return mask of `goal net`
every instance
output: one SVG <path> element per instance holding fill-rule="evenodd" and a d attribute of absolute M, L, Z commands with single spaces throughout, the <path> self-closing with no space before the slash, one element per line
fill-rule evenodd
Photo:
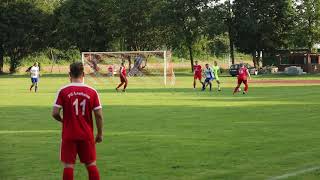
<path fill-rule="evenodd" d="M 164 86 L 173 85 L 175 84 L 175 77 L 174 73 L 172 60 L 172 56 L 170 51 L 129 51 L 125 52 L 82 52 L 82 61 L 84 65 L 85 69 L 85 73 L 88 80 L 94 83 L 102 83 L 115 84 L 119 81 L 113 77 L 119 77 L 121 63 L 124 63 L 127 73 L 128 78 L 131 83 L 129 84 L 163 84 Z"/>

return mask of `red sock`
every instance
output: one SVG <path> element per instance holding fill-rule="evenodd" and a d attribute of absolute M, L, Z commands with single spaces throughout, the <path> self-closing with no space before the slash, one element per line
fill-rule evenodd
<path fill-rule="evenodd" d="M 63 180 L 73 180 L 73 168 L 64 168 L 63 176 Z"/>
<path fill-rule="evenodd" d="M 99 173 L 99 172 L 96 166 L 88 166 L 87 168 L 89 176 L 89 180 L 100 180 Z"/>

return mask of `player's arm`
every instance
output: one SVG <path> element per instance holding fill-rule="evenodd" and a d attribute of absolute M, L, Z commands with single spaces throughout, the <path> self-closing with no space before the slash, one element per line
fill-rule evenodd
<path fill-rule="evenodd" d="M 60 122 L 62 122 L 63 121 L 61 115 L 60 111 L 61 113 L 61 108 L 59 107 L 54 106 L 52 112 L 52 117 L 56 120 Z"/>
<path fill-rule="evenodd" d="M 123 67 L 120 67 L 120 77 L 124 78 L 123 77 L 122 71 Z"/>
<path fill-rule="evenodd" d="M 251 80 L 251 76 L 249 70 L 247 68 L 246 72 L 250 80 Z"/>
<path fill-rule="evenodd" d="M 102 142 L 103 138 L 103 120 L 102 109 L 100 108 L 101 109 L 94 110 L 94 114 L 96 122 L 97 131 L 96 140 L 95 138 L 96 142 L 97 143 L 98 143 Z"/>

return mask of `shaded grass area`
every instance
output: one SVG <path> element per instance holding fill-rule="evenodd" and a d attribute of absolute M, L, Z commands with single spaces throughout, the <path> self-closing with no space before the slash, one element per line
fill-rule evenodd
<path fill-rule="evenodd" d="M 320 86 L 276 86 L 252 85 L 249 96 L 238 95 L 232 96 L 233 79 L 224 79 L 224 87 L 222 93 L 212 92 L 202 92 L 187 88 L 191 85 L 190 78 L 181 77 L 174 88 L 162 88 L 157 82 L 135 81 L 129 86 L 128 93 L 115 93 L 112 86 L 105 84 L 92 84 L 100 92 L 105 118 L 105 141 L 97 146 L 98 156 L 98 163 L 103 179 L 111 179 L 120 180 L 131 179 L 135 180 L 164 179 L 182 180 L 189 179 L 205 180 L 218 179 L 265 179 L 294 171 L 306 167 L 314 166 L 319 164 L 320 139 L 319 108 L 319 94 Z M 40 92 L 36 94 L 27 92 L 28 80 L 23 78 L 9 79 L 11 78 L 0 79 L 1 86 L 0 91 L 0 115 L 1 119 L 0 132 L 1 154 L 0 179 L 21 179 L 34 180 L 46 178 L 51 179 L 60 179 L 62 170 L 59 163 L 60 125 L 50 118 L 51 107 L 57 88 L 69 81 L 63 77 L 45 78 L 41 80 Z M 86 170 L 78 163 L 75 173 L 76 179 L 86 179 Z M 291 178 L 318 179 L 318 171 Z"/>

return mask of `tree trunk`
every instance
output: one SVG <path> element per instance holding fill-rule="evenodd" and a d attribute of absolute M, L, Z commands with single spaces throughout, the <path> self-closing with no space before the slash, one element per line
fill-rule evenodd
<path fill-rule="evenodd" d="M 235 64 L 234 51 L 234 45 L 233 32 L 233 28 L 232 28 L 233 26 L 232 11 L 231 1 L 229 0 L 228 3 L 228 11 L 229 15 L 228 20 L 228 30 L 229 40 L 230 52 L 230 56 L 232 64 Z"/>
<path fill-rule="evenodd" d="M 257 68 L 258 63 L 257 62 L 256 52 L 255 50 L 252 54 L 253 62 L 255 68 Z"/>
<path fill-rule="evenodd" d="M 229 38 L 230 52 L 230 56 L 232 64 L 235 64 L 234 51 L 234 44 L 232 35 L 229 33 Z M 230 30 L 229 31 L 230 33 Z"/>
<path fill-rule="evenodd" d="M 9 69 L 10 73 L 15 73 L 16 72 L 17 64 L 17 60 L 18 58 L 14 56 L 11 56 L 10 59 L 10 68 Z"/>
<path fill-rule="evenodd" d="M 188 46 L 190 60 L 191 62 L 191 68 L 192 72 L 194 72 L 194 68 L 193 67 L 194 63 L 193 60 L 194 62 L 193 55 L 193 50 L 192 46 Z"/>
<path fill-rule="evenodd" d="M 309 34 L 308 41 L 308 49 L 310 54 L 312 51 L 313 46 L 313 42 L 312 38 L 313 40 L 312 35 L 313 37 L 312 28 L 312 21 L 310 16 L 308 19 L 308 29 L 309 33 L 308 36 Z"/>
<path fill-rule="evenodd" d="M 3 73 L 4 58 L 4 50 L 2 45 L 0 45 L 0 74 Z"/>

